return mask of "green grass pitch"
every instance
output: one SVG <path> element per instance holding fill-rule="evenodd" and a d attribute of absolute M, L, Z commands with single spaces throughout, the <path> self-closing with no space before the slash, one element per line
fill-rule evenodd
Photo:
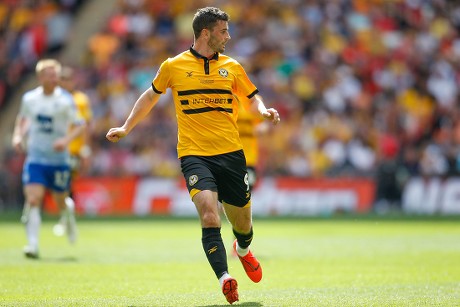
<path fill-rule="evenodd" d="M 242 306 L 460 306 L 460 218 L 350 218 L 299 219 L 254 219 L 255 238 L 251 249 L 262 263 L 264 275 L 261 282 L 255 285 L 246 276 L 238 260 L 229 256 L 229 273 L 238 280 L 240 301 L 233 305 Z M 45 217 L 41 232 L 40 260 L 30 260 L 23 257 L 22 247 L 25 243 L 25 231 L 17 219 L 0 218 L 0 306 L 229 306 L 221 292 L 218 282 L 207 261 L 201 246 L 201 229 L 197 219 L 146 218 L 112 219 L 79 219 L 79 240 L 75 246 L 69 245 L 64 237 L 56 237 L 51 233 L 55 218 Z M 232 239 L 231 229 L 225 220 L 222 231 L 227 250 L 231 250 Z"/>

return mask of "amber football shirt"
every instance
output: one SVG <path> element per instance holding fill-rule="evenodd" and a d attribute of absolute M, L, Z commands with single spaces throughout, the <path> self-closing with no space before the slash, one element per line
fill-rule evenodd
<path fill-rule="evenodd" d="M 259 123 L 263 120 L 254 114 L 250 109 L 250 104 L 245 97 L 239 98 L 240 104 L 239 111 L 238 115 L 237 124 L 239 132 L 239 136 L 242 143 L 246 159 L 247 166 L 255 167 L 257 164 L 259 148 L 257 135 L 256 134 L 256 128 Z"/>
<path fill-rule="evenodd" d="M 153 90 L 160 94 L 171 88 L 174 101 L 178 125 L 178 157 L 190 155 L 211 156 L 241 150 L 242 146 L 238 133 L 236 122 L 238 113 L 238 102 L 233 95 L 237 93 L 242 96 L 252 98 L 258 91 L 254 84 L 250 81 L 242 66 L 235 60 L 227 56 L 216 53 L 212 59 L 205 58 L 191 48 L 184 52 L 163 62 L 152 83 Z"/>
<path fill-rule="evenodd" d="M 84 119 L 87 124 L 91 121 L 93 115 L 92 112 L 88 96 L 84 93 L 76 90 L 73 94 L 73 97 L 79 116 Z M 72 140 L 72 141 L 69 145 L 69 150 L 72 155 L 78 156 L 82 148 L 85 144 L 86 141 L 84 133 Z"/>

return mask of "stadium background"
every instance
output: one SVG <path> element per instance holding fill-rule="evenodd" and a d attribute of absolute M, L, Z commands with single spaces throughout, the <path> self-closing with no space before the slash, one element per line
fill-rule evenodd
<path fill-rule="evenodd" d="M 40 57 L 55 57 L 65 64 L 77 67 L 80 87 L 90 96 L 95 119 L 91 127 L 92 166 L 75 184 L 75 196 L 80 214 L 163 214 L 184 215 L 195 214 L 184 188 L 176 155 L 176 126 L 170 97 L 165 95 L 149 117 L 123 142 L 112 144 L 104 140 L 107 130 L 123 121 L 137 96 L 149 85 L 161 61 L 188 48 L 192 42 L 191 20 L 196 8 L 208 5 L 218 6 L 231 13 L 230 32 L 232 37 L 226 53 L 242 61 L 267 103 L 280 111 L 283 123 L 270 132 L 261 143 L 261 159 L 258 166 L 260 181 L 254 192 L 254 215 L 321 215 L 342 211 L 360 212 L 402 210 L 409 213 L 460 214 L 460 150 L 459 86 L 460 44 L 460 5 L 448 0 L 338 0 L 192 1 L 125 0 L 95 1 L 88 0 L 34 1 L 7 0 L 0 3 L 0 136 L 0 211 L 21 210 L 22 204 L 20 176 L 23 158 L 12 153 L 10 143 L 13 123 L 23 91 L 35 86 L 32 69 Z M 54 207 L 48 204 L 47 209 L 52 212 Z"/>

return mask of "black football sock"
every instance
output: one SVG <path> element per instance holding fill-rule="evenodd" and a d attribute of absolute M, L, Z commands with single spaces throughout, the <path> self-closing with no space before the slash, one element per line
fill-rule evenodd
<path fill-rule="evenodd" d="M 228 271 L 227 258 L 226 252 L 221 235 L 219 226 L 214 228 L 202 228 L 202 245 L 208 260 L 218 279 L 219 278 Z"/>
<path fill-rule="evenodd" d="M 249 233 L 247 234 L 243 234 L 236 232 L 233 228 L 233 232 L 237 240 L 239 248 L 245 249 L 249 247 L 252 241 L 253 237 L 253 229 L 251 226 L 251 229 Z"/>

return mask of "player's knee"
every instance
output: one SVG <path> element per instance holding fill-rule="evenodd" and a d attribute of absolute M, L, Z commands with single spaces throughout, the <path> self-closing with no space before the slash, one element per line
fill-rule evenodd
<path fill-rule="evenodd" d="M 203 212 L 201 218 L 202 226 L 205 227 L 220 227 L 220 216 L 214 212 L 210 211 L 205 211 L 207 212 Z"/>
<path fill-rule="evenodd" d="M 34 196 L 29 196 L 26 201 L 29 205 L 29 206 L 34 207 L 39 207 L 43 201 L 42 198 L 32 195 Z"/>

